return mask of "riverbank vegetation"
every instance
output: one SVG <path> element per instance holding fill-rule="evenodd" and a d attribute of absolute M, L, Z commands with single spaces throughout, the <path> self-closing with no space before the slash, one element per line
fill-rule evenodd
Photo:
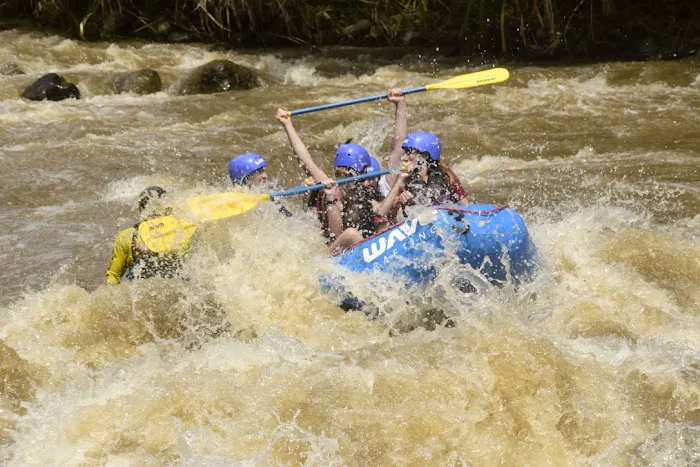
<path fill-rule="evenodd" d="M 689 53 L 700 44 L 700 4 L 695 0 L 339 0 L 332 1 L 304 0 L 0 0 L 0 13 L 3 18 L 30 19 L 43 27 L 57 28 L 71 35 L 88 40 L 130 38 L 170 41 L 211 41 L 238 46 L 323 45 L 339 44 L 388 46 L 403 45 L 431 45 L 445 47 L 445 52 L 454 54 L 529 57 L 596 56 L 639 57 Z"/>

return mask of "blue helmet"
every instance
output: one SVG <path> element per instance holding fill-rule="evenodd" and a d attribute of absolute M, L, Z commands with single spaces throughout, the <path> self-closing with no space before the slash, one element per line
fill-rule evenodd
<path fill-rule="evenodd" d="M 377 159 L 371 156 L 370 157 L 370 165 L 366 170 L 366 172 L 377 172 L 381 170 L 381 167 Z"/>
<path fill-rule="evenodd" d="M 366 149 L 359 145 L 355 144 L 342 144 L 336 152 L 335 162 L 334 167 L 345 167 L 353 169 L 359 172 L 365 171 L 371 164 L 370 156 Z"/>
<path fill-rule="evenodd" d="M 253 153 L 247 153 L 232 159 L 229 163 L 229 175 L 233 183 L 241 183 L 243 179 L 255 171 L 268 165 L 260 155 Z"/>
<path fill-rule="evenodd" d="M 423 132 L 414 132 L 407 135 L 406 139 L 402 142 L 402 148 L 407 149 L 414 149 L 422 153 L 428 153 L 431 160 L 434 161 L 440 161 L 441 145 L 439 138 L 431 133 Z"/>

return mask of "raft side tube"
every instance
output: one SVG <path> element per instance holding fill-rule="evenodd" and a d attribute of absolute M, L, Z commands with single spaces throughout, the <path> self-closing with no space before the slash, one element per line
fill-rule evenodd
<path fill-rule="evenodd" d="M 500 284 L 510 280 L 516 283 L 531 278 L 537 268 L 536 249 L 530 238 L 523 220 L 519 214 L 507 206 L 483 205 L 442 205 L 433 207 L 433 217 L 426 220 L 426 216 L 409 219 L 382 233 L 369 238 L 351 247 L 337 257 L 338 264 L 351 271 L 363 273 L 375 270 L 391 274 L 397 283 L 412 287 L 429 285 L 437 275 L 434 265 L 449 254 L 456 254 L 461 264 L 468 264 L 493 284 Z M 335 293 L 354 308 L 361 302 L 347 292 L 343 282 L 342 272 L 321 278 L 323 291 Z"/>

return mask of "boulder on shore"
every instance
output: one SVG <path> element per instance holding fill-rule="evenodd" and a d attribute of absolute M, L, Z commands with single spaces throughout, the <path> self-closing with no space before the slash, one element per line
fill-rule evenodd
<path fill-rule="evenodd" d="M 234 63 L 229 60 L 215 60 L 206 64 L 191 70 L 174 82 L 170 88 L 170 92 L 175 95 L 209 94 L 234 90 L 245 90 L 254 88 L 259 86 L 258 76 L 252 71 L 245 67 Z"/>
<path fill-rule="evenodd" d="M 124 93 L 133 93 L 141 95 L 155 93 L 162 90 L 162 84 L 160 76 L 155 70 L 149 69 L 142 69 L 140 70 L 126 72 L 119 74 L 114 82 L 115 91 L 119 94 Z"/>
<path fill-rule="evenodd" d="M 76 85 L 67 81 L 61 76 L 55 73 L 50 73 L 43 76 L 25 88 L 21 96 L 27 99 L 38 101 L 44 100 L 59 101 L 70 98 L 80 99 L 80 93 Z"/>

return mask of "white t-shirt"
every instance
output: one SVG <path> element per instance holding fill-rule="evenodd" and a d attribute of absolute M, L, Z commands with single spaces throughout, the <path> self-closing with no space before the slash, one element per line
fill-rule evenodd
<path fill-rule="evenodd" d="M 378 183 L 379 189 L 384 198 L 386 198 L 390 192 L 391 188 L 388 183 L 386 175 L 382 175 Z"/>

